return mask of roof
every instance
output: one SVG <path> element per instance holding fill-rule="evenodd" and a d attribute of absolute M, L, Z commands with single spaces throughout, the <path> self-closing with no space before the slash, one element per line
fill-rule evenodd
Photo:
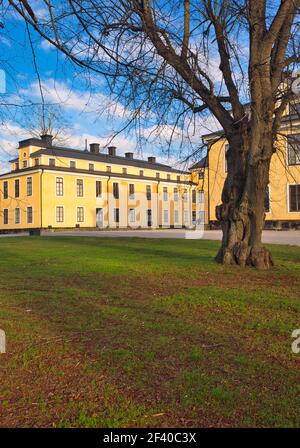
<path fill-rule="evenodd" d="M 97 162 L 103 162 L 109 164 L 115 164 L 129 166 L 133 166 L 141 168 L 146 168 L 154 170 L 171 172 L 181 174 L 190 174 L 189 172 L 175 169 L 167 165 L 156 162 L 151 164 L 151 162 L 138 159 L 133 159 L 125 157 L 119 156 L 112 156 L 107 154 L 99 153 L 92 153 L 88 151 L 82 151 L 74 149 L 55 146 L 49 147 L 44 147 L 32 153 L 29 157 L 36 157 L 40 155 L 47 155 L 55 157 L 62 157 L 86 160 Z"/>
<path fill-rule="evenodd" d="M 199 161 L 197 163 L 190 167 L 191 170 L 204 168 L 208 167 L 208 157 L 206 156 L 204 157 Z"/>

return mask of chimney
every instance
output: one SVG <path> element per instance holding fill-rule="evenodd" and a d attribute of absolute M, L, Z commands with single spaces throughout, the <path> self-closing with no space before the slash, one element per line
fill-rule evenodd
<path fill-rule="evenodd" d="M 99 154 L 99 150 L 100 146 L 98 143 L 91 143 L 90 146 L 90 152 L 95 154 Z"/>
<path fill-rule="evenodd" d="M 116 147 L 114 146 L 109 146 L 108 149 L 108 155 L 111 156 L 116 156 Z"/>
<path fill-rule="evenodd" d="M 44 134 L 40 136 L 42 141 L 46 147 L 51 147 L 52 145 L 53 136 L 49 134 Z"/>
<path fill-rule="evenodd" d="M 126 152 L 125 154 L 125 158 L 132 159 L 133 159 L 133 153 L 131 152 Z"/>
<path fill-rule="evenodd" d="M 156 163 L 156 157 L 148 157 L 148 162 L 150 163 L 154 163 L 152 164 Z"/>

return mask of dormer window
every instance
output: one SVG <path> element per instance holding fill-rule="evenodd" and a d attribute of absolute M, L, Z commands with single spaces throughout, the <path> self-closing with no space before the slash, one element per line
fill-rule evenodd
<path fill-rule="evenodd" d="M 24 160 L 22 164 L 23 169 L 24 168 L 27 168 L 28 165 L 26 160 Z"/>
<path fill-rule="evenodd" d="M 70 167 L 71 169 L 75 169 L 76 167 L 76 162 L 74 161 L 70 161 Z"/>
<path fill-rule="evenodd" d="M 37 166 L 39 165 L 39 159 L 37 158 L 35 158 L 34 162 L 36 167 Z"/>
<path fill-rule="evenodd" d="M 55 159 L 53 158 L 49 158 L 49 166 L 54 167 L 55 165 Z"/>
<path fill-rule="evenodd" d="M 16 162 L 15 165 L 15 170 L 19 170 L 19 162 Z"/>

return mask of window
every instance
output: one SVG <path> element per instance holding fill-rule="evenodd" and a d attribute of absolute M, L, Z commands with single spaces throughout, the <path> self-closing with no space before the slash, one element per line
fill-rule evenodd
<path fill-rule="evenodd" d="M 80 222 L 84 222 L 84 207 L 77 207 L 77 220 L 78 224 Z"/>
<path fill-rule="evenodd" d="M 111 166 L 106 166 L 106 170 L 107 172 L 111 172 Z"/>
<path fill-rule="evenodd" d="M 76 182 L 77 197 L 83 197 L 83 179 L 77 179 Z"/>
<path fill-rule="evenodd" d="M 160 178 L 160 173 L 158 171 L 156 174 L 156 178 Z"/>
<path fill-rule="evenodd" d="M 188 189 L 185 189 L 183 194 L 183 198 L 186 203 L 188 199 L 187 190 Z"/>
<path fill-rule="evenodd" d="M 27 168 L 27 161 L 25 161 L 27 160 L 23 161 L 22 166 L 23 168 Z"/>
<path fill-rule="evenodd" d="M 179 212 L 180 211 L 176 210 L 174 212 L 174 223 L 177 224 L 179 223 Z"/>
<path fill-rule="evenodd" d="M 180 175 L 178 175 L 177 178 L 177 182 L 180 182 Z"/>
<path fill-rule="evenodd" d="M 113 197 L 116 199 L 120 198 L 119 197 L 119 184 L 115 182 L 113 184 Z"/>
<path fill-rule="evenodd" d="M 32 196 L 32 177 L 28 177 L 27 180 L 27 196 Z"/>
<path fill-rule="evenodd" d="M 192 201 L 195 205 L 196 201 L 196 190 L 192 190 Z"/>
<path fill-rule="evenodd" d="M 114 208 L 114 222 L 119 223 L 119 208 Z"/>
<path fill-rule="evenodd" d="M 229 149 L 229 144 L 225 144 L 224 151 L 225 160 L 224 165 L 224 169 L 226 173 L 228 171 L 227 156 L 227 152 Z"/>
<path fill-rule="evenodd" d="M 168 201 L 168 189 L 169 188 L 165 187 L 163 189 L 163 199 L 164 201 Z"/>
<path fill-rule="evenodd" d="M 134 199 L 135 195 L 135 189 L 134 184 L 129 184 L 129 197 L 130 199 Z"/>
<path fill-rule="evenodd" d="M 299 212 L 300 210 L 300 184 L 296 185 L 289 185 L 289 211 L 292 212 Z"/>
<path fill-rule="evenodd" d="M 34 161 L 35 166 L 38 166 L 39 164 L 39 158 L 35 158 Z"/>
<path fill-rule="evenodd" d="M 71 169 L 75 169 L 76 167 L 76 162 L 74 161 L 70 161 L 70 167 Z"/>
<path fill-rule="evenodd" d="M 19 198 L 20 194 L 20 183 L 19 179 L 16 179 L 15 182 L 15 198 Z"/>
<path fill-rule="evenodd" d="M 291 165 L 295 165 L 300 164 L 300 134 L 292 134 L 287 137 L 288 147 L 288 164 Z"/>
<path fill-rule="evenodd" d="M 164 224 L 167 224 L 168 222 L 168 210 L 164 210 L 163 216 L 164 222 Z"/>
<path fill-rule="evenodd" d="M 8 209 L 4 209 L 3 212 L 3 222 L 5 225 L 8 224 Z"/>
<path fill-rule="evenodd" d="M 268 185 L 265 192 L 264 201 L 264 205 L 265 211 L 266 213 L 270 212 L 270 200 L 269 187 Z"/>
<path fill-rule="evenodd" d="M 122 172 L 123 174 L 127 174 L 127 168 L 122 168 Z"/>
<path fill-rule="evenodd" d="M 20 224 L 20 210 L 21 209 L 17 208 L 15 210 L 15 224 Z"/>
<path fill-rule="evenodd" d="M 188 210 L 185 209 L 184 212 L 184 223 L 187 224 L 188 222 Z"/>
<path fill-rule="evenodd" d="M 8 181 L 4 181 L 3 184 L 3 199 L 7 199 L 8 197 Z"/>
<path fill-rule="evenodd" d="M 198 190 L 198 202 L 201 204 L 205 203 L 204 202 L 204 191 L 200 190 L 199 192 Z"/>
<path fill-rule="evenodd" d="M 177 202 L 178 202 L 179 198 L 178 192 L 178 188 L 174 188 L 174 201 Z"/>
<path fill-rule="evenodd" d="M 49 166 L 54 167 L 55 165 L 55 159 L 53 158 L 49 158 Z"/>
<path fill-rule="evenodd" d="M 102 182 L 100 181 L 96 181 L 96 197 L 98 198 L 102 196 Z"/>
<path fill-rule="evenodd" d="M 16 170 L 19 170 L 19 162 L 16 162 L 15 167 Z"/>
<path fill-rule="evenodd" d="M 63 196 L 64 192 L 63 185 L 63 178 L 61 177 L 57 177 L 56 180 L 56 195 L 59 196 Z"/>
<path fill-rule="evenodd" d="M 27 207 L 27 222 L 28 224 L 32 224 L 33 222 L 33 211 L 32 207 Z"/>
<path fill-rule="evenodd" d="M 151 185 L 147 185 L 146 188 L 146 198 L 147 200 L 151 200 Z"/>
<path fill-rule="evenodd" d="M 196 225 L 196 211 L 192 211 L 192 224 L 195 225 Z"/>
<path fill-rule="evenodd" d="M 199 225 L 201 224 L 203 225 L 205 221 L 205 211 L 199 211 L 199 219 L 198 223 Z"/>
<path fill-rule="evenodd" d="M 89 169 L 90 171 L 94 171 L 94 164 L 92 163 L 89 164 Z"/>
<path fill-rule="evenodd" d="M 167 180 L 170 180 L 171 179 L 171 175 L 169 174 L 167 174 Z"/>
<path fill-rule="evenodd" d="M 144 171 L 142 170 L 140 170 L 139 173 L 140 176 L 144 176 Z"/>
<path fill-rule="evenodd" d="M 57 206 L 56 209 L 56 222 L 59 223 L 63 223 L 64 221 L 64 207 L 62 206 Z"/>
<path fill-rule="evenodd" d="M 134 208 L 130 208 L 129 211 L 129 221 L 130 223 L 134 223 L 136 219 L 135 216 L 135 210 Z"/>

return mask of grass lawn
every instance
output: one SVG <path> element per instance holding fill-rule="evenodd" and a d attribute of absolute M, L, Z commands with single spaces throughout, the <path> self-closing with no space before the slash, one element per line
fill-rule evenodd
<path fill-rule="evenodd" d="M 0 327 L 7 332 L 7 354 L 0 355 L 0 426 L 101 427 L 175 426 L 179 427 L 206 426 L 300 426 L 300 356 L 291 352 L 291 332 L 300 326 L 300 247 L 271 246 L 277 267 L 268 272 L 219 266 L 212 261 L 220 242 L 197 240 L 164 240 L 132 238 L 20 237 L 0 240 Z"/>

